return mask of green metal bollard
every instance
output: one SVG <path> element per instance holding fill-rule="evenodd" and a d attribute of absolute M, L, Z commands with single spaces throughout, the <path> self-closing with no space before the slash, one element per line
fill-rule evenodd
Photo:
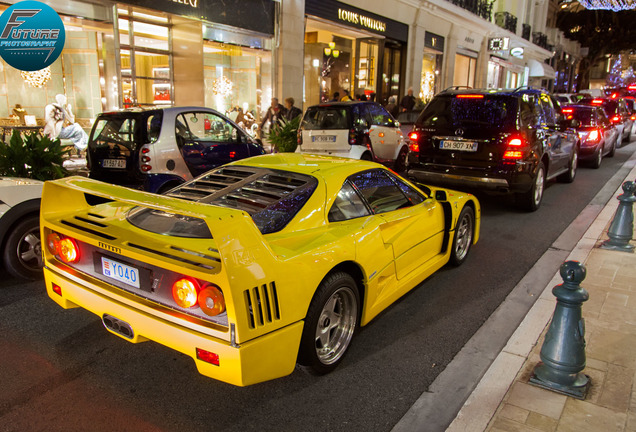
<path fill-rule="evenodd" d="M 576 261 L 567 261 L 560 267 L 560 274 L 565 282 L 553 288 L 552 293 L 557 297 L 557 304 L 540 353 L 541 362 L 536 366 L 530 379 L 531 384 L 579 399 L 585 399 L 590 383 L 589 377 L 581 372 L 586 367 L 585 344 L 585 325 L 582 316 L 582 303 L 589 298 L 588 292 L 579 285 L 586 277 L 586 269 L 582 264 Z"/>
<path fill-rule="evenodd" d="M 636 189 L 636 183 L 629 181 L 625 181 L 622 186 L 624 193 L 616 197 L 620 201 L 619 206 L 608 230 L 608 234 L 609 240 L 604 241 L 600 247 L 604 249 L 614 250 L 634 253 L 634 246 L 628 243 L 632 240 L 633 230 L 633 204 L 636 200 L 634 193 Z"/>

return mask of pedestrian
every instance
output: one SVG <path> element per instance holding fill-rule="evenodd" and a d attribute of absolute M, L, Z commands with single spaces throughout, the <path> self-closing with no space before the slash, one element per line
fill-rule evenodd
<path fill-rule="evenodd" d="M 345 89 L 344 91 L 345 95 L 341 98 L 341 101 L 351 101 L 353 100 L 350 94 L 349 90 Z"/>
<path fill-rule="evenodd" d="M 376 100 L 376 94 L 375 92 L 371 92 L 369 96 L 369 100 L 373 102 L 377 101 Z"/>
<path fill-rule="evenodd" d="M 335 93 L 334 91 L 333 98 L 329 101 L 332 102 L 336 102 L 340 101 L 340 94 L 337 90 Z"/>
<path fill-rule="evenodd" d="M 398 98 L 394 95 L 393 95 L 389 97 L 388 102 L 385 108 L 394 118 L 396 118 L 398 114 L 398 107 L 396 103 L 397 99 Z"/>
<path fill-rule="evenodd" d="M 413 91 L 412 87 L 408 89 L 407 94 L 402 99 L 400 103 L 400 109 L 402 112 L 406 111 L 410 111 L 414 108 L 416 101 L 415 97 L 413 95 Z"/>
<path fill-rule="evenodd" d="M 281 120 L 284 116 L 286 110 L 283 106 L 278 103 L 278 98 L 274 97 L 271 100 L 271 106 L 269 107 L 258 128 L 259 132 L 269 120 L 269 127 L 270 131 L 274 124 L 280 124 Z"/>
<path fill-rule="evenodd" d="M 298 108 L 294 106 L 294 104 L 295 100 L 291 97 L 289 97 L 285 99 L 285 103 L 286 113 L 284 114 L 284 118 L 289 121 L 301 115 L 302 115 L 302 111 Z"/>

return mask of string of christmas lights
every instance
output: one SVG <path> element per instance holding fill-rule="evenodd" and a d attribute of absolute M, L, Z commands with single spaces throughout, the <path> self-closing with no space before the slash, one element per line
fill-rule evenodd
<path fill-rule="evenodd" d="M 596 10 L 596 9 L 611 10 L 617 12 L 623 10 L 628 10 L 636 8 L 636 2 L 633 0 L 579 0 L 580 4 L 587 9 Z"/>

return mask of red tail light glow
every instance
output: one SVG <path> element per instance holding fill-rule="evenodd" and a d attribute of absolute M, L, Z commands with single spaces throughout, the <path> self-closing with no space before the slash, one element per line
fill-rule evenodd
<path fill-rule="evenodd" d="M 76 243 L 73 239 L 67 237 L 60 240 L 57 245 L 58 255 L 63 262 L 68 263 L 74 263 L 79 261 L 80 257 L 79 249 Z"/>
<path fill-rule="evenodd" d="M 603 104 L 603 100 L 601 99 L 593 99 L 591 103 L 594 105 L 601 105 Z"/>
<path fill-rule="evenodd" d="M 587 139 L 587 141 L 591 142 L 595 142 L 599 140 L 600 136 L 600 135 L 598 130 L 592 130 L 588 136 Z"/>
<path fill-rule="evenodd" d="M 152 166 L 151 166 L 147 164 L 143 164 L 142 166 L 141 164 L 141 170 L 144 172 L 146 172 L 152 169 Z"/>
<path fill-rule="evenodd" d="M 630 90 L 636 90 L 636 84 L 631 84 L 633 85 L 629 85 L 628 88 Z"/>
<path fill-rule="evenodd" d="M 148 152 L 150 151 L 149 148 L 145 147 L 144 147 L 141 149 L 141 153 L 144 154 L 150 153 Z"/>
<path fill-rule="evenodd" d="M 199 283 L 194 280 L 187 278 L 181 278 L 173 284 L 172 291 L 173 299 L 180 307 L 189 308 L 198 304 L 198 292 L 200 289 Z"/>
<path fill-rule="evenodd" d="M 415 142 L 411 142 L 409 146 L 410 151 L 414 153 L 419 153 L 420 147 L 419 149 L 419 144 Z"/>
<path fill-rule="evenodd" d="M 632 121 L 636 120 L 636 114 L 635 114 L 630 117 Z"/>
<path fill-rule="evenodd" d="M 230 151 L 230 155 L 229 153 L 230 158 L 233 158 L 231 159 L 235 158 L 236 154 L 236 152 L 234 151 Z"/>
<path fill-rule="evenodd" d="M 484 98 L 484 95 L 478 94 L 461 94 L 456 96 L 457 98 L 476 99 L 480 99 Z"/>
<path fill-rule="evenodd" d="M 517 138 L 514 138 L 510 140 L 508 144 L 509 146 L 513 146 L 517 147 L 522 146 L 523 143 L 521 139 Z"/>
<path fill-rule="evenodd" d="M 213 364 L 214 365 L 219 366 L 220 362 L 218 354 L 207 351 L 200 348 L 196 349 L 197 358 L 207 363 Z"/>
<path fill-rule="evenodd" d="M 612 117 L 610 121 L 613 123 L 618 123 L 622 122 L 622 117 L 620 115 L 616 115 Z"/>
<path fill-rule="evenodd" d="M 506 150 L 503 157 L 504 159 L 513 160 L 519 160 L 523 158 L 523 153 L 522 151 L 512 150 Z"/>
<path fill-rule="evenodd" d="M 357 137 L 355 129 L 350 129 L 349 134 L 349 144 L 352 145 L 356 145 L 357 143 Z"/>
<path fill-rule="evenodd" d="M 566 114 L 575 112 L 573 108 L 563 108 L 562 111 L 562 113 Z"/>
<path fill-rule="evenodd" d="M 144 155 L 143 157 L 142 155 L 141 161 L 145 163 L 150 161 L 152 159 L 149 157 Z"/>
<path fill-rule="evenodd" d="M 210 285 L 201 290 L 198 295 L 198 303 L 203 312 L 210 316 L 215 316 L 225 312 L 225 303 L 223 294 L 219 288 L 214 285 Z"/>
<path fill-rule="evenodd" d="M 508 162 L 513 161 L 522 160 L 525 156 L 525 152 L 523 148 L 525 146 L 525 142 L 523 138 L 515 137 L 509 139 L 507 143 L 507 147 L 503 155 L 503 159 Z"/>
<path fill-rule="evenodd" d="M 616 99 L 618 95 L 617 93 L 613 93 L 611 96 L 612 99 Z"/>
<path fill-rule="evenodd" d="M 416 132 L 411 132 L 409 135 L 409 139 L 413 141 L 417 141 L 419 138 L 419 134 Z"/>

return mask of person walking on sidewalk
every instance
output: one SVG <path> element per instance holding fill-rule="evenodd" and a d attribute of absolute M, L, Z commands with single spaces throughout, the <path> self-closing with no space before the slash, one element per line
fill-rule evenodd
<path fill-rule="evenodd" d="M 350 94 L 350 91 L 346 89 L 344 91 L 345 95 L 341 98 L 341 101 L 345 102 L 348 101 L 352 101 L 353 99 Z"/>
<path fill-rule="evenodd" d="M 259 126 L 259 131 L 261 131 L 265 125 L 269 122 L 269 127 L 270 131 L 274 124 L 280 124 L 282 119 L 286 113 L 286 109 L 278 103 L 278 98 L 274 97 L 271 100 L 271 105 L 268 109 L 264 117 Z"/>
<path fill-rule="evenodd" d="M 295 100 L 291 97 L 289 97 L 285 99 L 285 103 L 286 111 L 284 115 L 285 120 L 289 121 L 301 115 L 302 115 L 302 111 L 298 108 L 294 106 Z"/>

